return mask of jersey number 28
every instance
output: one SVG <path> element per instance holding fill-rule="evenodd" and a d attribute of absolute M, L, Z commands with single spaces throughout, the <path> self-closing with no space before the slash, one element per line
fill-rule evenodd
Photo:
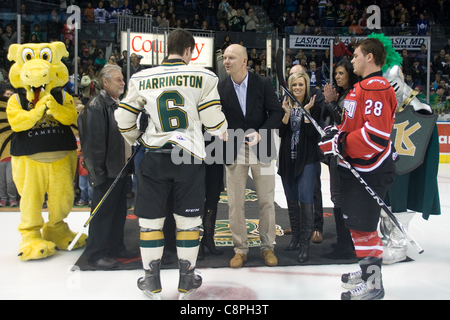
<path fill-rule="evenodd" d="M 370 99 L 369 99 L 365 101 L 365 114 L 367 115 L 373 114 L 378 117 L 381 116 L 382 112 L 383 104 L 381 101 L 374 101 Z"/>

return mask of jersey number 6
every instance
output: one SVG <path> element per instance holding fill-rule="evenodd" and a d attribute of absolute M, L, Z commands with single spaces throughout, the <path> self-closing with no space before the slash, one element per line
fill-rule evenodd
<path fill-rule="evenodd" d="M 187 113 L 179 107 L 184 107 L 184 99 L 182 95 L 177 91 L 166 91 L 161 94 L 157 99 L 158 109 L 159 118 L 162 130 L 165 132 L 174 131 L 178 129 L 186 129 L 188 125 Z"/>

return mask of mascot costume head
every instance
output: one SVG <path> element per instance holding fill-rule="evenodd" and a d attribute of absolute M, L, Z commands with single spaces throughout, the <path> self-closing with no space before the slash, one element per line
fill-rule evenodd
<path fill-rule="evenodd" d="M 401 112 L 407 105 L 412 105 L 416 112 L 420 111 L 426 114 L 431 114 L 433 113 L 430 106 L 420 101 L 416 96 L 418 93 L 408 86 L 405 82 L 403 73 L 401 69 L 402 61 L 402 57 L 395 50 L 392 45 L 391 39 L 382 34 L 373 33 L 367 36 L 370 38 L 374 38 L 379 40 L 382 42 L 387 53 L 386 61 L 382 69 L 383 75 L 390 83 L 396 92 L 397 104 L 397 112 Z"/>
<path fill-rule="evenodd" d="M 63 42 L 10 45 L 8 59 L 15 62 L 10 69 L 9 77 L 12 85 L 18 90 L 8 101 L 6 110 L 7 118 L 13 134 L 9 137 L 13 178 L 21 198 L 20 204 L 21 220 L 18 229 L 23 237 L 19 247 L 19 259 L 24 260 L 41 259 L 53 255 L 56 250 L 66 250 L 76 235 L 64 221 L 72 209 L 74 201 L 73 183 L 76 169 L 76 142 L 72 127 L 76 125 L 77 115 L 73 97 L 64 91 L 63 86 L 68 82 L 68 71 L 61 59 L 69 55 Z M 48 197 L 47 205 L 49 213 L 48 222 L 44 223 L 41 210 L 47 193 Z M 78 241 L 75 248 L 85 246 L 87 236 L 83 235 Z"/>

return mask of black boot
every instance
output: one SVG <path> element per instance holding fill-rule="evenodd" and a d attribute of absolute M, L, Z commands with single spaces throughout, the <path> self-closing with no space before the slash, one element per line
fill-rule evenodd
<path fill-rule="evenodd" d="M 301 263 L 306 262 L 309 258 L 309 247 L 314 225 L 314 204 L 300 203 L 300 214 L 301 218 L 300 233 L 300 252 L 297 260 Z"/>
<path fill-rule="evenodd" d="M 300 211 L 299 202 L 296 200 L 287 200 L 288 206 L 288 211 L 292 233 L 292 237 L 291 242 L 285 249 L 287 251 L 294 251 L 296 248 L 299 242 L 300 236 Z"/>
<path fill-rule="evenodd" d="M 323 255 L 323 257 L 330 259 L 350 259 L 355 257 L 354 248 L 353 242 L 351 238 L 350 231 L 345 227 L 344 218 L 343 219 L 341 208 L 334 208 L 334 217 L 336 225 L 337 240 L 336 244 L 332 245 L 333 251 L 330 252 Z"/>
<path fill-rule="evenodd" d="M 216 255 L 222 255 L 224 251 L 217 250 L 215 246 L 214 239 L 214 235 L 215 225 L 217 213 L 217 209 L 206 209 L 203 218 L 203 228 L 204 230 L 202 239 L 199 248 L 198 259 L 201 260 L 205 257 L 205 246 L 209 250 L 211 254 Z"/>

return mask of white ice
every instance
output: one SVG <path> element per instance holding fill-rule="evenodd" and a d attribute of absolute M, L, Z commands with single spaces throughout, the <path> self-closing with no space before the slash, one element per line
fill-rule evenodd
<path fill-rule="evenodd" d="M 144 300 L 148 299 L 136 286 L 137 279 L 143 276 L 143 270 L 117 271 L 70 271 L 83 250 L 65 251 L 57 252 L 53 257 L 42 260 L 22 262 L 17 258 L 20 235 L 17 230 L 19 219 L 19 212 L 0 212 L 2 231 L 0 235 L 0 299 L 45 299 L 72 300 L 121 299 Z M 206 268 L 199 269 L 203 278 L 203 284 L 190 299 L 231 300 L 302 300 L 336 300 L 344 290 L 340 285 L 340 274 L 359 269 L 356 265 L 336 265 L 246 268 L 237 269 L 223 268 L 218 269 Z M 420 255 L 409 245 L 408 254 L 415 261 L 384 266 L 382 270 L 384 287 L 386 292 L 384 300 L 450 299 L 450 164 L 440 164 L 438 178 L 442 214 L 438 216 L 431 216 L 427 222 L 417 213 L 410 224 L 409 231 L 418 243 L 424 248 L 425 252 Z M 177 299 L 178 270 L 162 270 L 161 274 L 163 290 L 161 296 L 163 300 Z M 89 216 L 89 212 L 72 212 L 67 220 L 72 230 L 79 231 Z M 323 207 L 332 207 L 329 190 L 329 179 L 327 168 L 322 169 Z M 278 179 L 276 201 L 282 208 L 286 206 L 281 184 Z M 285 248 L 275 248 L 280 251 Z"/>

